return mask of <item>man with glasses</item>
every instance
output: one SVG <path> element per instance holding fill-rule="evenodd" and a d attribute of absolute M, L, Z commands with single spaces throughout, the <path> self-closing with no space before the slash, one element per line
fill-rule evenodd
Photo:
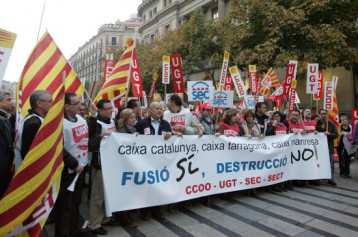
<path fill-rule="evenodd" d="M 336 128 L 334 124 L 332 122 L 328 121 L 327 122 L 328 117 L 327 110 L 321 108 L 320 113 L 320 118 L 317 122 L 317 126 L 316 130 L 319 132 L 323 132 L 327 136 L 329 153 L 330 158 L 331 172 L 331 179 L 327 183 L 333 186 L 337 186 L 336 182 L 334 180 L 334 139 L 338 138 L 338 133 Z"/>
<path fill-rule="evenodd" d="M 52 96 L 51 92 L 44 90 L 35 90 L 30 96 L 29 100 L 31 109 L 29 109 L 29 113 L 25 118 L 19 125 L 18 130 L 18 135 L 19 139 L 17 140 L 16 147 L 16 158 L 21 158 L 21 160 L 16 159 L 15 168 L 18 169 L 22 161 L 25 157 L 28 152 L 37 132 L 41 126 L 44 119 L 51 107 L 53 103 Z"/>
<path fill-rule="evenodd" d="M 63 160 L 64 164 L 64 168 L 62 172 L 60 190 L 56 201 L 54 210 L 55 220 L 55 237 L 70 236 L 96 236 L 91 233 L 81 230 L 80 226 L 82 226 L 80 220 L 82 219 L 79 210 L 82 196 L 84 175 L 83 171 L 85 166 L 88 164 L 88 128 L 86 120 L 78 114 L 80 103 L 79 97 L 75 93 L 65 92 L 64 117 L 63 131 L 64 145 Z M 74 190 L 68 190 L 68 188 L 74 180 L 78 174 L 78 178 L 74 187 Z"/>
<path fill-rule="evenodd" d="M 91 111 L 91 116 L 88 120 L 89 134 L 89 142 L 88 147 L 90 152 L 92 152 L 91 167 L 91 193 L 89 213 L 90 213 L 90 223 L 89 228 L 94 234 L 99 235 L 105 235 L 109 232 L 101 226 L 103 225 L 112 226 L 117 226 L 120 224 L 114 220 L 110 218 L 106 217 L 105 212 L 104 191 L 103 186 L 103 179 L 101 167 L 100 145 L 102 138 L 111 134 L 111 132 L 116 130 L 114 121 L 112 117 L 113 108 L 109 99 L 103 99 L 99 100 L 96 106 L 98 110 L 98 114 L 97 117 L 95 111 Z"/>

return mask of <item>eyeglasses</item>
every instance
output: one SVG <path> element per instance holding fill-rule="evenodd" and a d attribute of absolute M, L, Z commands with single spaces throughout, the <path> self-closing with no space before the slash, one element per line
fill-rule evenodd
<path fill-rule="evenodd" d="M 113 110 L 113 107 L 109 107 L 108 108 L 104 108 L 101 110 Z"/>
<path fill-rule="evenodd" d="M 319 113 L 322 115 L 326 115 L 328 113 L 323 112 L 325 113 Z"/>

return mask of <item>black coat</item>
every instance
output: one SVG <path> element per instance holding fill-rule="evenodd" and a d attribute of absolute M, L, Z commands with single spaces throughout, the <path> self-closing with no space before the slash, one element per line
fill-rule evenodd
<path fill-rule="evenodd" d="M 141 120 L 142 121 L 137 122 L 135 126 L 136 130 L 139 134 L 145 134 L 144 131 L 145 128 L 150 128 L 150 135 L 155 135 L 155 130 L 153 126 L 151 124 L 151 118 L 150 116 L 146 118 Z M 165 120 L 161 119 L 160 122 L 158 133 L 158 135 L 162 135 L 162 131 L 167 132 L 172 132 L 172 130 L 170 124 Z"/>
<path fill-rule="evenodd" d="M 4 112 L 0 111 L 0 199 L 1 199 L 6 190 L 10 183 L 12 178 L 12 166 L 14 158 L 14 149 L 13 144 L 15 136 L 15 132 L 10 122 L 7 118 Z"/>

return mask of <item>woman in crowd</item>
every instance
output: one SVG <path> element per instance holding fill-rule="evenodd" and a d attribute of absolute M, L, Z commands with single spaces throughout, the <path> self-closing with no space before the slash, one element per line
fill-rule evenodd
<path fill-rule="evenodd" d="M 350 157 L 345 146 L 347 143 L 345 145 L 344 141 L 345 137 L 350 135 L 352 134 L 352 130 L 351 125 L 348 124 L 348 119 L 346 115 L 343 115 L 340 117 L 341 121 L 341 133 L 340 142 L 337 148 L 338 158 L 339 156 L 339 162 L 340 176 L 344 178 L 352 178 L 350 175 Z"/>
<path fill-rule="evenodd" d="M 244 113 L 244 121 L 242 121 L 242 127 L 244 131 L 244 136 L 249 137 L 247 138 L 258 137 L 264 137 L 262 136 L 260 127 L 257 122 L 254 121 L 254 112 L 251 110 L 247 109 Z M 251 189 L 247 190 L 247 194 L 250 195 L 256 196 L 257 195 L 257 191 L 254 187 L 254 189 Z"/>
<path fill-rule="evenodd" d="M 223 120 L 220 122 L 218 132 L 221 134 L 228 136 L 242 136 L 244 135 L 244 131 L 243 130 L 239 125 L 239 120 L 238 113 L 236 109 L 230 109 L 226 111 L 225 111 L 223 116 Z"/>
<path fill-rule="evenodd" d="M 272 115 L 273 120 L 271 120 L 268 124 L 265 136 L 269 136 L 281 134 L 287 134 L 288 132 L 288 128 L 284 125 L 283 120 L 283 114 L 279 111 L 275 111 Z M 285 187 L 284 188 L 284 183 L 279 183 L 272 186 L 272 190 L 278 192 L 287 191 Z M 291 181 L 287 181 L 289 184 L 286 185 L 290 185 L 290 182 Z"/>
<path fill-rule="evenodd" d="M 121 111 L 119 118 L 117 127 L 117 131 L 120 133 L 125 133 L 132 134 L 136 133 L 136 128 L 135 130 L 134 126 L 136 123 L 136 113 L 131 109 L 125 109 Z M 121 212 L 117 212 L 116 215 L 117 218 L 121 223 L 124 227 L 132 228 L 136 228 L 138 226 L 131 220 L 130 215 L 130 211 L 123 211 Z"/>

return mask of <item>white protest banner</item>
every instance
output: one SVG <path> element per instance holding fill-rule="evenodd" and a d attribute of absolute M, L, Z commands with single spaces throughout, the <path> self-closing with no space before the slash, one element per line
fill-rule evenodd
<path fill-rule="evenodd" d="M 230 67 L 229 69 L 234 85 L 236 90 L 239 97 L 239 98 L 244 97 L 244 96 L 246 93 L 244 83 L 242 79 L 239 71 L 237 66 L 232 66 L 234 67 Z"/>
<path fill-rule="evenodd" d="M 16 38 L 17 35 L 13 33 L 0 28 L 0 87 L 1 89 L 2 82 L 5 72 L 11 53 L 15 42 Z"/>
<path fill-rule="evenodd" d="M 164 55 L 163 54 L 162 71 L 162 83 L 165 84 L 169 84 L 170 82 L 170 56 Z"/>
<path fill-rule="evenodd" d="M 319 64 L 315 63 L 308 63 L 307 66 L 307 77 L 306 90 L 306 94 L 315 94 L 317 90 L 317 86 L 319 74 Z"/>
<path fill-rule="evenodd" d="M 101 157 L 106 157 L 101 161 L 106 201 L 106 211 L 109 216 L 112 212 L 174 203 L 204 196 L 271 185 L 289 180 L 302 180 L 327 179 L 331 178 L 327 138 L 323 133 L 315 134 L 296 134 L 269 136 L 262 138 L 230 137 L 209 135 L 199 138 L 195 136 L 172 137 L 166 141 L 162 136 L 141 135 L 113 133 L 108 137 L 103 138 L 100 147 Z"/>
<path fill-rule="evenodd" d="M 209 105 L 213 107 L 218 107 L 219 104 L 221 108 L 232 108 L 233 106 L 233 91 L 227 90 L 217 91 L 219 90 L 213 90 L 213 93 L 212 100 L 210 100 Z"/>
<path fill-rule="evenodd" d="M 187 84 L 187 89 L 188 101 L 205 101 L 209 102 L 212 98 L 213 85 L 212 81 L 188 81 Z"/>
<path fill-rule="evenodd" d="M 224 57 L 222 67 L 220 81 L 220 85 L 223 86 L 224 86 L 226 78 L 229 62 L 229 58 L 230 54 L 228 51 L 224 51 Z"/>

